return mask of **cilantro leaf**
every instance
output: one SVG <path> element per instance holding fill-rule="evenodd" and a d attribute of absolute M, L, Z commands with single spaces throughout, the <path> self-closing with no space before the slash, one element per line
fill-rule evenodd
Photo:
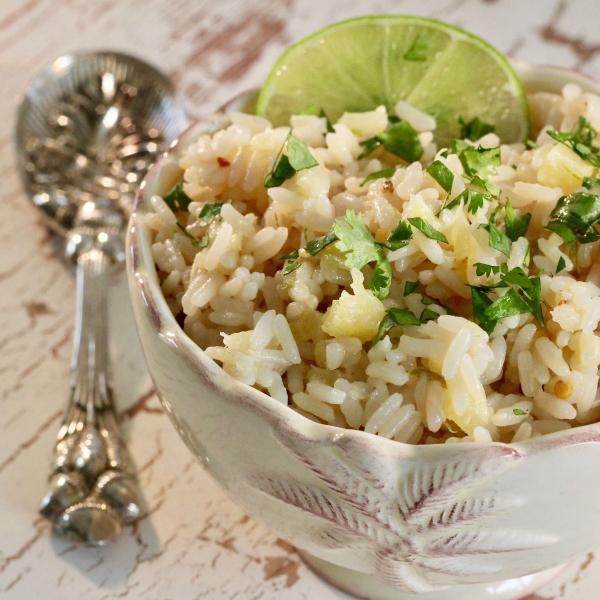
<path fill-rule="evenodd" d="M 479 228 L 488 231 L 489 237 L 489 246 L 497 250 L 506 256 L 510 258 L 510 247 L 511 241 L 505 234 L 499 231 L 496 227 L 489 223 L 484 223 L 479 225 Z"/>
<path fill-rule="evenodd" d="M 192 200 L 183 190 L 183 178 L 162 198 L 164 200 L 172 211 L 175 212 L 179 210 L 187 211 L 190 203 Z"/>
<path fill-rule="evenodd" d="M 593 141 L 597 136 L 597 132 L 592 126 L 584 117 L 580 117 L 576 126 L 571 132 L 567 132 L 547 131 L 548 135 L 557 141 L 565 145 L 571 149 L 582 158 L 596 167 L 600 167 L 600 149 L 593 145 Z"/>
<path fill-rule="evenodd" d="M 459 157 L 464 169 L 465 173 L 468 177 L 473 177 L 477 175 L 484 179 L 491 175 L 497 175 L 496 167 L 501 166 L 500 147 L 487 149 L 480 146 L 476 148 L 468 145 L 461 153 Z"/>
<path fill-rule="evenodd" d="M 291 262 L 287 262 L 282 272 L 283 276 L 285 276 L 291 273 L 300 267 L 300 263 L 299 262 L 289 261 Z"/>
<path fill-rule="evenodd" d="M 470 147 L 470 144 L 461 139 L 455 139 L 451 141 L 450 148 L 452 154 L 461 155 L 464 150 Z"/>
<path fill-rule="evenodd" d="M 326 132 L 330 133 L 336 132 L 335 131 L 330 121 L 322 107 L 315 103 L 308 106 L 305 110 L 300 113 L 302 115 L 316 116 L 320 118 L 326 118 Z"/>
<path fill-rule="evenodd" d="M 478 262 L 473 265 L 476 267 L 476 272 L 477 276 L 485 275 L 489 277 L 493 274 L 497 274 L 500 270 L 500 266 L 490 265 L 483 263 Z"/>
<path fill-rule="evenodd" d="M 223 205 L 232 203 L 232 200 L 227 200 L 225 201 L 207 204 L 203 206 L 198 215 L 199 221 L 200 219 L 202 225 L 208 225 L 213 222 L 216 217 L 219 216 Z"/>
<path fill-rule="evenodd" d="M 406 246 L 412 237 L 413 233 L 410 224 L 405 221 L 401 221 L 392 231 L 389 236 L 387 240 L 392 250 L 396 250 Z"/>
<path fill-rule="evenodd" d="M 516 214 L 510 203 L 510 201 L 507 197 L 505 208 L 505 224 L 507 236 L 514 242 L 519 238 L 525 236 L 532 216 L 530 213 L 526 213 L 520 216 Z"/>
<path fill-rule="evenodd" d="M 326 235 L 316 239 L 310 241 L 306 244 L 305 249 L 313 256 L 322 251 L 326 247 L 338 239 L 335 233 L 330 233 Z"/>
<path fill-rule="evenodd" d="M 318 166 L 318 162 L 312 155 L 306 144 L 289 133 L 287 137 L 287 148 L 290 165 L 297 171 L 303 170 L 313 167 Z"/>
<path fill-rule="evenodd" d="M 451 191 L 454 179 L 454 175 L 450 169 L 440 161 L 436 159 L 427 170 L 427 173 L 448 193 Z"/>
<path fill-rule="evenodd" d="M 479 209 L 483 207 L 485 201 L 490 202 L 494 199 L 490 195 L 480 192 L 473 190 L 469 190 L 470 201 L 467 210 L 472 214 L 476 214 Z"/>
<path fill-rule="evenodd" d="M 426 36 L 422 34 L 418 34 L 415 39 L 412 45 L 407 52 L 403 55 L 404 60 L 415 61 L 423 62 L 427 60 L 427 56 L 424 51 L 428 49 L 428 45 Z"/>
<path fill-rule="evenodd" d="M 361 188 L 366 184 L 374 180 L 382 178 L 391 178 L 395 174 L 396 170 L 395 168 L 386 169 L 374 172 L 370 174 L 364 179 L 360 185 Z"/>
<path fill-rule="evenodd" d="M 531 287 L 530 289 L 520 288 L 519 293 L 529 307 L 531 312 L 540 325 L 544 326 L 544 320 L 541 301 L 541 281 L 539 276 L 530 279 Z"/>
<path fill-rule="evenodd" d="M 370 154 L 381 145 L 381 141 L 377 137 L 373 137 L 363 141 L 359 142 L 359 145 L 364 148 L 358 157 L 358 159 L 362 159 Z"/>
<path fill-rule="evenodd" d="M 439 318 L 440 314 L 427 308 L 425 308 L 422 312 L 420 316 L 420 319 L 421 323 L 425 323 L 425 322 L 433 320 L 437 320 Z"/>
<path fill-rule="evenodd" d="M 445 209 L 449 210 L 455 207 L 460 205 L 461 201 L 466 205 L 469 200 L 469 196 L 470 190 L 466 189 L 457 196 L 449 203 L 444 205 L 440 211 L 440 212 Z"/>
<path fill-rule="evenodd" d="M 371 348 L 375 346 L 393 327 L 407 325 L 420 325 L 421 321 L 411 312 L 407 310 L 395 308 L 391 308 L 387 310 L 385 315 L 380 323 L 377 333 L 371 344 Z"/>
<path fill-rule="evenodd" d="M 191 242 L 194 247 L 200 248 L 204 248 L 208 246 L 210 240 L 208 234 L 204 234 L 202 238 L 198 239 L 189 233 L 185 227 L 177 220 L 177 225 L 180 230 L 185 234 L 185 236 L 192 240 Z"/>
<path fill-rule="evenodd" d="M 561 237 L 564 241 L 568 243 L 572 243 L 577 241 L 577 236 L 573 232 L 570 227 L 561 221 L 555 220 L 548 223 L 545 228 L 555 233 Z"/>
<path fill-rule="evenodd" d="M 600 187 L 600 179 L 596 178 L 597 179 L 586 177 L 584 177 L 582 182 L 582 186 L 589 190 Z"/>
<path fill-rule="evenodd" d="M 469 139 L 475 142 L 485 135 L 494 132 L 496 126 L 485 123 L 476 117 L 467 123 L 463 120 L 462 116 L 458 118 L 460 126 L 461 124 L 460 139 Z"/>
<path fill-rule="evenodd" d="M 406 120 L 401 120 L 392 125 L 384 132 L 379 133 L 376 137 L 382 144 L 387 151 L 411 163 L 419 160 L 423 153 L 423 149 L 418 137 L 418 133 Z"/>
<path fill-rule="evenodd" d="M 388 296 L 391 287 L 392 275 L 392 268 L 390 263 L 382 249 L 380 247 L 377 254 L 378 258 L 369 284 L 369 288 L 378 299 L 383 300 Z"/>
<path fill-rule="evenodd" d="M 405 283 L 404 291 L 403 295 L 405 297 L 412 294 L 416 293 L 420 293 L 420 286 L 418 281 L 413 281 L 407 280 Z"/>
<path fill-rule="evenodd" d="M 296 171 L 291 165 L 288 156 L 282 154 L 276 161 L 274 166 L 270 172 L 267 175 L 264 182 L 264 188 L 280 187 L 286 180 L 291 178 L 295 175 Z"/>
<path fill-rule="evenodd" d="M 487 307 L 484 312 L 485 318 L 488 320 L 499 320 L 508 317 L 531 312 L 530 306 L 521 298 L 513 288 L 510 288 L 505 295 L 499 298 Z"/>
<path fill-rule="evenodd" d="M 527 412 L 521 409 L 515 408 L 517 409 L 513 409 L 513 413 L 518 416 L 526 415 L 527 413 Z"/>
<path fill-rule="evenodd" d="M 501 280 L 506 283 L 514 285 L 524 290 L 528 290 L 533 289 L 533 284 L 525 272 L 520 267 L 516 267 L 507 273 L 501 276 Z"/>
<path fill-rule="evenodd" d="M 286 139 L 276 159 L 272 169 L 266 177 L 264 183 L 265 188 L 278 187 L 286 180 L 294 176 L 298 171 L 310 168 L 318 165 L 318 161 L 313 157 L 308 148 L 302 141 L 297 139 L 289 132 Z M 283 154 L 283 148 L 287 148 L 287 155 Z"/>
<path fill-rule="evenodd" d="M 600 221 L 600 197 L 595 194 L 584 192 L 577 192 L 560 198 L 551 213 L 551 217 L 558 219 L 578 231 L 583 232 Z"/>
<path fill-rule="evenodd" d="M 334 223 L 334 233 L 337 237 L 336 246 L 341 252 L 346 252 L 345 263 L 347 267 L 360 269 L 370 262 L 377 262 L 369 287 L 377 298 L 383 299 L 388 296 L 391 283 L 391 266 L 383 250 L 375 241 L 370 231 L 364 222 L 361 214 L 357 215 L 351 210 L 347 210 L 344 219 L 337 219 Z"/>
<path fill-rule="evenodd" d="M 430 224 L 420 217 L 416 217 L 412 218 L 407 219 L 411 225 L 420 231 L 427 237 L 434 240 L 440 241 L 444 243 L 449 243 L 446 237 L 440 232 L 436 229 L 431 226 Z"/>
<path fill-rule="evenodd" d="M 496 320 L 490 320 L 485 313 L 487 308 L 492 305 L 492 302 L 482 290 L 476 287 L 471 287 L 471 294 L 473 309 L 473 318 L 476 323 L 490 335 L 493 331 L 497 322 Z"/>
<path fill-rule="evenodd" d="M 557 264 L 556 270 L 556 274 L 557 274 L 566 268 L 566 262 L 563 256 L 561 256 Z"/>

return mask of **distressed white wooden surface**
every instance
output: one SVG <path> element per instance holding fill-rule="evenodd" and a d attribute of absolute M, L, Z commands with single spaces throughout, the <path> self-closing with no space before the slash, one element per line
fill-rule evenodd
<path fill-rule="evenodd" d="M 74 285 L 72 273 L 55 257 L 53 243 L 20 187 L 13 161 L 12 142 L 15 108 L 29 80 L 46 63 L 65 51 L 110 48 L 140 55 L 171 75 L 185 94 L 191 114 L 208 114 L 236 93 L 259 85 L 284 47 L 334 20 L 365 14 L 388 13 L 419 14 L 445 20 L 477 33 L 509 55 L 532 63 L 568 66 L 600 79 L 600 3 L 596 0 L 297 0 L 245 1 L 217 0 L 0 0 L 0 370 L 0 597 L 4 600 L 104 600 L 122 598 L 153 600 L 235 599 L 240 600 L 340 600 L 347 597 L 322 582 L 302 564 L 292 549 L 249 518 L 228 499 L 189 453 L 163 414 L 147 375 L 131 319 L 124 277 L 116 277 L 111 289 L 111 327 L 116 401 L 122 416 L 124 433 L 137 466 L 150 514 L 113 544 L 101 549 L 79 549 L 50 535 L 49 526 L 37 516 L 37 506 L 44 492 L 49 458 L 67 395 L 70 350 L 74 313 Z M 599 597 L 600 563 L 592 553 L 571 565 L 561 577 L 528 600 L 588 600 Z"/>

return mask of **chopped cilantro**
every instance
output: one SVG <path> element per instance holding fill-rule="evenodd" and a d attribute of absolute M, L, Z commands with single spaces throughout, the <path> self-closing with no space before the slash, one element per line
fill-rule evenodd
<path fill-rule="evenodd" d="M 560 235 L 566 242 L 571 243 L 575 241 L 582 243 L 587 243 L 600 240 L 600 235 L 595 227 L 600 221 L 600 197 L 596 194 L 585 192 L 577 192 L 560 198 L 550 215 L 555 219 L 547 224 L 546 228 Z"/>
<path fill-rule="evenodd" d="M 484 223 L 479 225 L 479 228 L 488 231 L 489 237 L 489 246 L 492 248 L 497 250 L 506 256 L 510 258 L 510 247 L 511 241 L 507 236 L 490 223 Z"/>
<path fill-rule="evenodd" d="M 510 288 L 505 295 L 499 298 L 484 310 L 485 317 L 489 320 L 499 320 L 508 317 L 531 312 L 529 305 L 520 297 L 514 289 Z"/>
<path fill-rule="evenodd" d="M 394 123 L 384 132 L 380 133 L 373 137 L 359 143 L 364 148 L 363 152 L 359 155 L 359 159 L 365 157 L 381 145 L 389 152 L 411 163 L 420 159 L 423 153 L 423 149 L 418 137 L 418 132 L 406 121 L 401 119 Z"/>
<path fill-rule="evenodd" d="M 283 255 L 279 258 L 282 260 L 284 260 L 297 259 L 299 256 L 299 251 L 297 250 L 287 255 Z"/>
<path fill-rule="evenodd" d="M 583 192 L 577 192 L 568 196 L 564 196 L 560 198 L 552 212 L 551 216 L 558 219 L 579 230 L 585 230 L 600 221 L 600 198 L 595 194 Z"/>
<path fill-rule="evenodd" d="M 315 103 L 310 105 L 303 111 L 300 114 L 304 115 L 315 116 L 326 119 L 326 129 L 328 133 L 336 132 L 335 131 L 330 121 L 322 107 Z"/>
<path fill-rule="evenodd" d="M 399 157 L 411 163 L 419 160 L 424 152 L 418 137 L 418 133 L 407 121 L 401 120 L 394 124 L 386 131 L 381 133 L 377 136 L 386 150 Z"/>
<path fill-rule="evenodd" d="M 471 287 L 471 293 L 473 309 L 473 317 L 476 323 L 490 335 L 493 331 L 497 322 L 497 321 L 489 319 L 485 313 L 487 308 L 492 305 L 492 301 L 487 296 L 484 291 L 476 287 Z"/>
<path fill-rule="evenodd" d="M 544 326 L 544 320 L 541 302 L 541 281 L 539 276 L 530 279 L 531 285 L 532 283 L 531 289 L 526 289 L 522 288 L 519 292 L 529 307 L 533 315 L 540 325 Z"/>
<path fill-rule="evenodd" d="M 440 161 L 436 159 L 427 170 L 427 173 L 448 193 L 451 191 L 454 179 L 454 175 L 450 169 Z"/>
<path fill-rule="evenodd" d="M 391 266 L 381 246 L 377 244 L 368 228 L 365 224 L 361 214 L 357 215 L 351 210 L 347 210 L 344 219 L 336 219 L 334 226 L 334 233 L 337 237 L 336 246 L 341 252 L 346 252 L 345 263 L 347 267 L 360 269 L 370 262 L 375 262 L 376 264 L 370 283 L 369 288 L 377 298 L 383 299 L 388 296 L 391 284 L 392 274 Z"/>
<path fill-rule="evenodd" d="M 507 236 L 514 242 L 519 238 L 525 236 L 528 228 L 529 223 L 532 217 L 531 213 L 526 213 L 520 216 L 516 214 L 510 203 L 510 201 L 507 197 L 505 208 L 505 223 Z"/>
<path fill-rule="evenodd" d="M 387 310 L 385 315 L 380 323 L 377 333 L 371 344 L 371 348 L 377 344 L 393 327 L 405 325 L 420 325 L 421 321 L 411 312 L 407 310 L 395 308 L 391 308 Z"/>
<path fill-rule="evenodd" d="M 184 226 L 177 220 L 177 225 L 180 230 L 185 234 L 185 236 L 192 240 L 191 242 L 194 247 L 200 248 L 204 248 L 208 246 L 210 240 L 208 234 L 204 234 L 200 240 L 190 234 Z"/>
<path fill-rule="evenodd" d="M 567 132 L 547 131 L 548 135 L 557 141 L 565 145 L 571 149 L 582 158 L 596 167 L 600 167 L 600 149 L 592 144 L 598 133 L 584 117 L 579 117 L 578 123 L 571 132 Z"/>
<path fill-rule="evenodd" d="M 390 246 L 392 250 L 396 250 L 405 246 L 406 246 L 412 237 L 413 233 L 410 224 L 405 221 L 401 221 L 392 231 L 389 236 L 387 241 Z"/>
<path fill-rule="evenodd" d="M 528 277 L 526 273 L 520 267 L 516 267 L 507 273 L 501 276 L 501 280 L 506 283 L 514 285 L 524 290 L 529 290 L 533 289 L 533 282 Z"/>
<path fill-rule="evenodd" d="M 496 167 L 501 165 L 500 151 L 500 147 L 497 147 L 488 149 L 480 147 L 477 148 L 469 146 L 461 152 L 459 157 L 464 169 L 466 175 L 470 177 L 478 176 L 484 179 L 491 175 L 497 175 Z"/>
<path fill-rule="evenodd" d="M 473 265 L 476 267 L 476 272 L 477 276 L 485 275 L 489 277 L 493 274 L 497 274 L 500 270 L 500 266 L 490 265 L 483 263 L 478 262 Z"/>
<path fill-rule="evenodd" d="M 597 179 L 586 177 L 584 177 L 582 182 L 582 186 L 589 190 L 590 190 L 596 187 L 600 186 L 600 179 L 596 178 Z"/>
<path fill-rule="evenodd" d="M 360 185 L 361 187 L 370 182 L 382 178 L 391 178 L 395 174 L 396 170 L 395 168 L 386 169 L 374 172 L 370 174 L 364 179 Z"/>
<path fill-rule="evenodd" d="M 298 262 L 290 261 L 288 262 L 287 262 L 282 272 L 283 276 L 285 276 L 291 273 L 300 267 L 300 263 Z"/>
<path fill-rule="evenodd" d="M 313 157 L 305 143 L 296 138 L 290 133 L 287 137 L 287 147 L 290 164 L 296 171 L 307 169 L 318 165 L 318 161 Z"/>
<path fill-rule="evenodd" d="M 427 237 L 431 239 L 445 243 L 449 243 L 446 237 L 440 232 L 420 217 L 408 218 L 411 225 L 423 233 Z"/>
<path fill-rule="evenodd" d="M 188 210 L 189 205 L 192 200 L 183 190 L 183 178 L 162 198 L 164 200 L 172 211 L 175 212 L 179 210 Z"/>
<path fill-rule="evenodd" d="M 232 200 L 227 200 L 225 201 L 207 204 L 203 206 L 198 215 L 199 221 L 200 219 L 202 225 L 208 225 L 213 222 L 216 217 L 219 216 L 223 205 L 232 203 Z"/>
<path fill-rule="evenodd" d="M 491 202 L 493 198 L 489 195 L 474 190 L 470 190 L 470 200 L 468 208 L 468 212 L 475 214 L 479 209 L 483 207 L 484 201 Z"/>
<path fill-rule="evenodd" d="M 469 143 L 463 140 L 459 139 L 455 139 L 451 141 L 450 149 L 453 154 L 460 155 L 467 148 L 471 147 Z"/>
<path fill-rule="evenodd" d="M 566 268 L 566 262 L 563 256 L 561 256 L 557 264 L 556 270 L 556 274 L 557 274 Z"/>
<path fill-rule="evenodd" d="M 265 179 L 264 186 L 268 188 L 280 186 L 286 180 L 294 176 L 298 171 L 310 168 L 318 165 L 318 161 L 312 155 L 306 144 L 296 138 L 289 132 L 286 140 L 279 153 L 271 170 Z M 288 155 L 283 154 L 283 150 L 287 147 Z"/>
<path fill-rule="evenodd" d="M 426 36 L 422 34 L 418 34 L 415 39 L 412 45 L 407 52 L 403 55 L 404 60 L 415 61 L 423 62 L 427 60 L 427 56 L 424 51 L 428 49 L 428 45 Z"/>
<path fill-rule="evenodd" d="M 288 156 L 280 154 L 276 159 L 274 166 L 267 175 L 264 182 L 264 188 L 280 187 L 286 180 L 291 178 L 295 175 L 296 171 L 291 165 Z"/>
<path fill-rule="evenodd" d="M 461 201 L 465 204 L 469 201 L 469 195 L 470 189 L 465 189 L 462 193 L 457 196 L 449 203 L 444 205 L 440 211 L 440 212 L 445 209 L 450 210 L 460 205 Z"/>
<path fill-rule="evenodd" d="M 517 409 L 513 409 L 513 413 L 518 416 L 522 416 L 527 414 L 527 412 L 521 409 L 515 408 Z"/>
<path fill-rule="evenodd" d="M 556 220 L 548 223 L 545 228 L 555 233 L 561 237 L 565 242 L 570 243 L 576 242 L 577 238 L 569 226 L 560 221 Z"/>
<path fill-rule="evenodd" d="M 305 249 L 313 256 L 322 251 L 326 247 L 338 239 L 335 233 L 330 233 L 324 236 L 310 241 L 306 244 Z"/>
<path fill-rule="evenodd" d="M 440 314 L 427 308 L 425 308 L 422 312 L 420 316 L 420 319 L 421 323 L 424 323 L 431 320 L 436 320 L 439 318 Z"/>
<path fill-rule="evenodd" d="M 373 137 L 362 141 L 358 143 L 364 149 L 358 157 L 360 159 L 364 158 L 370 154 L 376 149 L 381 146 L 381 141 L 377 137 Z"/>
<path fill-rule="evenodd" d="M 485 135 L 494 132 L 495 128 L 494 125 L 485 123 L 480 120 L 478 116 L 467 123 L 463 119 L 462 117 L 459 117 L 459 123 L 461 126 L 460 139 L 469 139 L 475 142 Z"/>
<path fill-rule="evenodd" d="M 404 291 L 403 295 L 405 297 L 412 294 L 416 293 L 420 293 L 420 286 L 418 281 L 413 281 L 407 280 L 405 283 Z"/>

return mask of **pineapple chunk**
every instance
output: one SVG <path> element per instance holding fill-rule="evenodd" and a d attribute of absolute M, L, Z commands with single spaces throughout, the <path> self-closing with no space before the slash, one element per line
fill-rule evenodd
<path fill-rule="evenodd" d="M 377 333 L 381 321 L 385 315 L 386 310 L 381 301 L 375 297 L 371 291 L 365 290 L 363 285 L 364 277 L 360 270 L 354 268 L 351 273 L 353 280 L 351 287 L 355 294 L 353 296 L 344 290 L 339 299 L 334 301 L 325 314 L 322 325 L 323 331 L 334 337 L 356 337 L 364 343 L 372 339 Z"/>
<path fill-rule="evenodd" d="M 573 151 L 563 144 L 559 143 L 550 150 L 543 159 L 542 165 L 539 170 L 537 175 L 538 183 L 551 188 L 556 187 L 560 187 L 565 194 L 570 194 L 577 188 L 581 186 L 584 177 L 591 177 L 595 169 L 595 167 L 580 157 Z"/>
<path fill-rule="evenodd" d="M 458 415 L 454 409 L 451 398 L 448 394 L 444 402 L 444 409 L 447 419 L 452 420 L 463 431 L 469 435 L 473 434 L 476 427 L 479 426 L 485 427 L 489 421 L 489 413 L 485 396 L 478 398 L 470 397 L 470 402 L 466 410 L 462 415 Z"/>

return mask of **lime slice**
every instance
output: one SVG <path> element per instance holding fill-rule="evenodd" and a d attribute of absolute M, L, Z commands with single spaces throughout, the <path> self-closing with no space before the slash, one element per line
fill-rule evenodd
<path fill-rule="evenodd" d="M 495 126 L 495 130 L 504 143 L 524 141 L 528 133 L 528 107 L 522 84 L 505 57 L 480 38 L 442 22 L 413 16 L 375 16 L 356 18 L 338 23 L 321 30 L 290 47 L 278 60 L 268 77 L 258 99 L 256 112 L 276 125 L 287 125 L 291 115 L 298 114 L 312 104 L 319 104 L 334 123 L 346 111 L 354 112 L 370 110 L 382 104 L 391 112 L 400 99 L 437 118 L 435 139 L 439 146 L 445 146 L 460 133 L 459 116 L 467 122 L 476 117 Z"/>

